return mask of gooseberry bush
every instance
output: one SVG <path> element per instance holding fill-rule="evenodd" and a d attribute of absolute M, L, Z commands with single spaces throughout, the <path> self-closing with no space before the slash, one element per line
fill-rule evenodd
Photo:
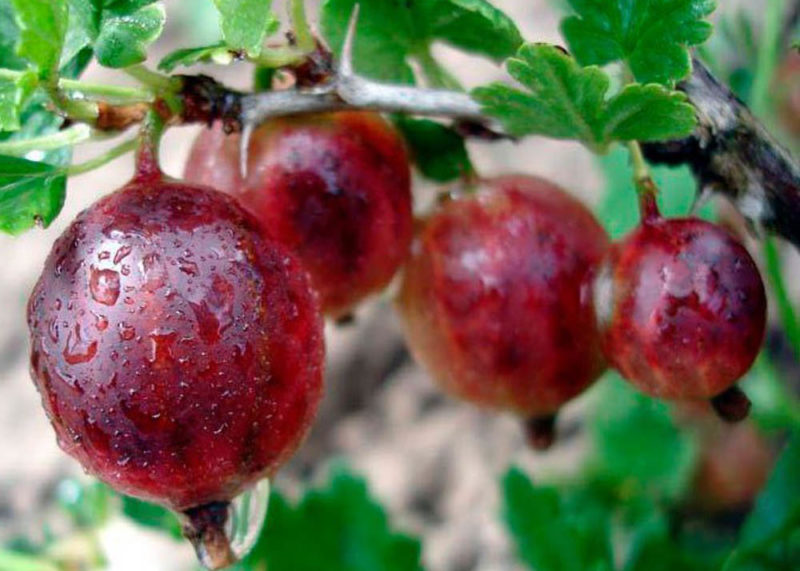
<path fill-rule="evenodd" d="M 370 300 L 391 298 L 410 353 L 432 382 L 457 401 L 518 419 L 528 456 L 555 455 L 569 435 L 562 409 L 574 410 L 585 452 L 571 460 L 575 470 L 552 479 L 509 465 L 501 479 L 502 513 L 518 564 L 534 569 L 794 569 L 800 561 L 800 406 L 796 378 L 800 328 L 781 260 L 800 245 L 800 168 L 795 160 L 797 8 L 772 0 L 757 24 L 746 12 L 716 14 L 713 0 L 554 1 L 562 15 L 559 45 L 524 36 L 499 0 L 324 0 L 307 12 L 303 0 L 196 0 L 179 5 L 214 15 L 207 44 L 183 43 L 165 55 L 158 41 L 176 4 L 147 0 L 0 0 L 0 230 L 10 235 L 39 231 L 55 221 L 73 190 L 98 196 L 56 239 L 27 303 L 31 376 L 60 447 L 97 480 L 65 480 L 58 497 L 71 531 L 39 538 L 1 536 L 0 571 L 43 571 L 104 568 L 95 533 L 119 514 L 179 541 L 188 538 L 205 568 L 392 571 L 424 568 L 424 538 L 397 531 L 361 476 L 340 465 L 325 488 L 305 490 L 300 499 L 268 486 L 307 437 L 324 394 L 325 321 L 358 328 L 358 309 Z M 515 143 L 531 136 L 573 142 L 591 153 L 606 185 L 593 208 L 534 171 L 481 175 L 473 161 L 486 145 Z M 162 172 L 165 130 L 202 124 L 179 180 Z M 465 86 L 440 45 L 495 67 L 497 80 Z M 79 176 L 131 153 L 134 176 L 87 189 Z M 72 161 L 73 149 L 102 140 L 106 148 L 85 161 Z M 232 72 L 252 78 L 246 90 L 225 85 Z M 104 67 L 103 82 L 84 79 Z"/>

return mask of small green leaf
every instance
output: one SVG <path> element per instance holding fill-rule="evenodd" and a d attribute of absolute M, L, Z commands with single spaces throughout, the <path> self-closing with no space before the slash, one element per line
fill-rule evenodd
<path fill-rule="evenodd" d="M 643 85 L 634 84 L 627 86 L 618 94 L 609 101 L 603 118 L 605 138 L 609 140 L 626 141 L 638 140 L 644 142 L 670 140 L 690 135 L 696 125 L 695 111 L 683 93 L 669 90 L 657 84 Z"/>
<path fill-rule="evenodd" d="M 175 539 L 180 539 L 182 536 L 182 530 L 181 525 L 174 513 L 163 507 L 131 497 L 125 495 L 121 496 L 122 510 L 125 515 L 140 525 L 150 528 L 165 532 Z"/>
<path fill-rule="evenodd" d="M 510 134 L 520 136 L 537 134 L 559 139 L 572 139 L 580 141 L 593 150 L 602 151 L 613 141 L 644 140 L 665 140 L 690 135 L 695 124 L 694 110 L 686 101 L 685 95 L 670 91 L 658 85 L 629 85 L 610 100 L 605 99 L 611 83 L 605 72 L 596 66 L 582 67 L 571 57 L 556 47 L 543 44 L 526 44 L 507 64 L 510 75 L 529 90 L 525 91 L 500 83 L 496 83 L 474 90 L 473 95 L 478 102 L 482 103 L 487 113 L 496 116 Z"/>
<path fill-rule="evenodd" d="M 621 59 L 626 62 L 637 80 L 642 83 L 654 82 L 667 84 L 685 78 L 691 70 L 691 61 L 688 47 L 704 43 L 711 36 L 712 26 L 705 20 L 715 9 L 715 0 L 630 0 L 625 2 L 602 0 L 568 0 L 576 15 L 566 18 L 562 23 L 562 31 L 574 56 L 583 65 L 604 65 Z"/>
<path fill-rule="evenodd" d="M 523 41 L 514 21 L 485 0 L 416 0 L 409 2 L 378 0 L 357 0 L 360 8 L 354 48 L 354 66 L 360 74 L 379 80 L 397 83 L 414 83 L 414 75 L 410 62 L 415 59 L 418 63 L 426 58 L 432 44 L 437 41 L 443 41 L 461 49 L 500 61 L 513 54 Z M 323 0 L 320 19 L 323 35 L 336 53 L 340 52 L 356 0 Z"/>
<path fill-rule="evenodd" d="M 49 165 L 14 157 L 0 156 L 0 231 L 10 234 L 18 234 L 38 224 L 47 227 L 60 211 L 64 203 L 66 184 L 66 176 Z"/>
<path fill-rule="evenodd" d="M 227 45 L 234 50 L 243 50 L 253 57 L 261 54 L 263 39 L 277 31 L 278 22 L 271 10 L 271 0 L 213 0 L 220 14 L 223 37 Z"/>
<path fill-rule="evenodd" d="M 439 123 L 430 120 L 409 118 L 399 115 L 395 120 L 395 124 L 402 133 L 410 149 L 413 160 L 420 171 L 424 176 L 437 182 L 448 182 L 473 172 L 473 168 L 466 150 L 463 137 L 453 130 Z"/>
<path fill-rule="evenodd" d="M 21 129 L 20 114 L 22 109 L 38 83 L 36 74 L 32 72 L 26 72 L 15 81 L 9 81 L 0 79 L 0 131 L 15 131 Z"/>
<path fill-rule="evenodd" d="M 169 73 L 179 66 L 190 66 L 200 62 L 207 62 L 212 61 L 218 63 L 228 63 L 232 60 L 233 56 L 226 44 L 220 42 L 216 44 L 202 47 L 181 49 L 174 51 L 163 58 L 158 65 L 158 68 L 163 71 Z"/>
<path fill-rule="evenodd" d="M 498 118 L 510 134 L 519 136 L 537 134 L 559 139 L 575 139 L 593 148 L 600 148 L 606 143 L 604 135 L 604 99 L 609 87 L 609 77 L 600 69 L 595 67 L 581 68 L 572 58 L 553 46 L 541 44 L 526 44 L 507 64 L 509 73 L 530 91 L 524 91 L 499 83 L 475 89 L 472 96 L 485 107 L 486 112 Z"/>
<path fill-rule="evenodd" d="M 163 29 L 165 18 L 165 11 L 162 3 L 149 0 L 116 1 L 107 4 L 103 11 L 98 35 L 94 44 L 95 53 L 101 65 L 112 68 L 123 68 L 143 62 L 147 58 L 146 48 L 159 37 Z"/>
<path fill-rule="evenodd" d="M 16 13 L 16 18 L 20 31 L 19 42 L 16 50 L 20 56 L 27 59 L 37 67 L 41 76 L 46 79 L 57 72 L 68 23 L 68 6 L 66 0 L 12 0 Z"/>
<path fill-rule="evenodd" d="M 257 544 L 249 556 L 235 568 L 242 570 L 268 569 L 273 571 L 420 571 L 420 545 L 417 540 L 391 531 L 384 509 L 372 499 L 363 480 L 347 473 L 342 472 L 335 475 L 327 489 L 308 492 L 295 506 L 274 490 L 270 499 L 266 524 Z"/>
<path fill-rule="evenodd" d="M 512 469 L 505 476 L 502 484 L 503 488 L 505 517 L 521 558 L 531 569 L 553 571 L 613 570 L 608 514 L 580 502 L 566 503 L 556 488 L 536 486 L 518 469 Z"/>

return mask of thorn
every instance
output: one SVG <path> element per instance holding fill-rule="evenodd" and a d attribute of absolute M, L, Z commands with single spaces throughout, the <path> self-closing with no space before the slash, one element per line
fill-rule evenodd
<path fill-rule="evenodd" d="M 339 64 L 339 73 L 340 77 L 348 77 L 354 75 L 353 60 L 353 54 L 356 31 L 360 8 L 360 4 L 356 3 L 353 8 L 349 22 L 344 42 L 342 47 L 341 58 Z"/>
<path fill-rule="evenodd" d="M 240 139 L 240 174 L 243 180 L 247 177 L 249 147 L 249 143 L 251 139 L 254 128 L 253 124 L 248 121 L 243 126 Z"/>

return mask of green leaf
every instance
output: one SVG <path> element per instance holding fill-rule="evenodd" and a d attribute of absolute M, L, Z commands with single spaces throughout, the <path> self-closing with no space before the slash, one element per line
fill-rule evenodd
<path fill-rule="evenodd" d="M 174 513 L 163 507 L 131 497 L 125 495 L 121 496 L 122 510 L 125 515 L 140 525 L 150 528 L 165 532 L 175 539 L 180 539 L 182 536 L 182 530 L 181 525 Z"/>
<path fill-rule="evenodd" d="M 409 118 L 404 116 L 398 116 L 395 120 L 395 124 L 402 133 L 410 149 L 413 160 L 420 171 L 424 176 L 437 182 L 448 182 L 473 172 L 473 168 L 466 150 L 463 137 L 453 130 L 439 123 L 430 120 Z"/>
<path fill-rule="evenodd" d="M 430 0 L 421 4 L 427 8 L 427 13 L 420 14 L 428 28 L 430 38 L 443 41 L 463 50 L 485 56 L 499 63 L 514 54 L 522 44 L 522 37 L 513 20 L 504 13 L 485 0 Z"/>
<path fill-rule="evenodd" d="M 21 111 L 37 84 L 37 76 L 32 72 L 26 72 L 15 81 L 9 81 L 0 79 L 0 131 L 15 131 L 21 129 L 20 116 Z"/>
<path fill-rule="evenodd" d="M 595 148 L 604 145 L 604 99 L 609 87 L 609 77 L 597 67 L 581 68 L 572 58 L 553 46 L 526 44 L 507 64 L 509 73 L 530 91 L 524 91 L 499 83 L 474 90 L 473 95 L 484 107 L 486 112 L 497 117 L 510 134 L 518 136 L 538 134 L 560 139 L 575 139 Z"/>
<path fill-rule="evenodd" d="M 644 142 L 674 139 L 691 133 L 696 123 L 694 108 L 688 102 L 686 95 L 680 92 L 670 91 L 657 84 L 643 85 L 628 85 L 608 102 L 603 121 L 605 125 L 605 138 L 610 140 L 625 141 L 637 140 Z"/>
<path fill-rule="evenodd" d="M 680 497 L 687 488 L 693 473 L 697 451 L 695 443 L 689 434 L 679 431 L 673 421 L 666 404 L 634 391 L 615 373 L 610 373 L 608 379 L 599 388 L 598 404 L 590 415 L 590 429 L 595 452 L 593 470 L 597 477 L 616 489 L 625 490 L 627 494 L 646 494 L 652 498 L 673 500 Z"/>
<path fill-rule="evenodd" d="M 691 71 L 689 47 L 701 44 L 708 39 L 712 31 L 712 25 L 705 20 L 715 9 L 715 0 L 568 0 L 576 15 L 566 18 L 562 23 L 562 31 L 574 56 L 583 65 L 603 65 L 619 60 L 626 62 L 637 80 L 642 83 L 654 82 L 667 84 L 685 78 Z"/>
<path fill-rule="evenodd" d="M 27 65 L 25 61 L 17 55 L 16 48 L 19 38 L 19 29 L 16 23 L 14 9 L 11 4 L 11 0 L 0 0 L 0 67 L 10 69 L 25 69 Z"/>
<path fill-rule="evenodd" d="M 237 568 L 241 570 L 269 569 L 269 571 L 413 571 L 420 570 L 420 541 L 391 531 L 384 509 L 372 499 L 363 480 L 350 474 L 341 472 L 334 475 L 330 484 L 326 489 L 308 492 L 300 502 L 294 505 L 274 490 L 270 500 L 265 527 L 254 550 Z"/>
<path fill-rule="evenodd" d="M 613 569 L 608 514 L 581 503 L 567 504 L 556 488 L 536 486 L 518 469 L 512 469 L 505 476 L 502 483 L 504 499 L 505 517 L 521 558 L 531 569 L 553 571 L 575 571 Z"/>
<path fill-rule="evenodd" d="M 42 78 L 47 79 L 56 73 L 58 68 L 68 22 L 68 6 L 66 0 L 12 0 L 15 10 L 17 22 L 20 30 L 19 41 L 17 48 L 18 54 L 36 65 Z"/>
<path fill-rule="evenodd" d="M 206 62 L 213 61 L 219 63 L 226 63 L 230 62 L 233 56 L 226 44 L 221 42 L 212 45 L 194 48 L 181 49 L 174 51 L 163 58 L 158 65 L 158 68 L 163 71 L 169 73 L 179 66 L 190 66 L 199 62 Z"/>
<path fill-rule="evenodd" d="M 63 51 L 61 55 L 61 67 L 65 66 L 87 47 L 91 47 L 99 32 L 103 7 L 103 0 L 68 0 L 69 10 L 69 16 Z"/>
<path fill-rule="evenodd" d="M 234 50 L 243 50 L 253 57 L 258 56 L 261 52 L 264 38 L 278 30 L 278 22 L 271 10 L 271 0 L 213 0 L 220 14 L 223 37 L 227 45 Z"/>
<path fill-rule="evenodd" d="M 414 83 L 414 75 L 409 61 L 421 61 L 428 57 L 431 44 L 441 40 L 460 49 L 500 61 L 512 55 L 522 42 L 521 35 L 512 20 L 502 12 L 484 0 L 415 0 L 411 2 L 395 0 L 357 0 L 360 7 L 354 50 L 354 65 L 358 73 L 379 80 L 397 83 Z M 335 53 L 339 54 L 356 0 L 323 0 L 320 19 L 323 35 Z"/>
<path fill-rule="evenodd" d="M 47 227 L 60 211 L 64 203 L 66 184 L 66 176 L 49 165 L 13 157 L 0 156 L 0 231 L 10 234 L 18 234 L 38 224 Z"/>
<path fill-rule="evenodd" d="M 559 139 L 573 139 L 582 142 L 592 150 L 603 151 L 612 141 L 645 140 L 665 140 L 685 136 L 691 133 L 696 121 L 693 109 L 686 101 L 685 95 L 670 91 L 658 85 L 630 85 L 609 100 L 605 99 L 611 83 L 605 72 L 596 66 L 582 67 L 571 57 L 554 46 L 539 44 L 526 44 L 507 64 L 509 73 L 527 89 L 527 92 L 498 82 L 472 91 L 475 99 L 483 105 L 486 112 L 497 117 L 510 134 L 518 136 L 537 134 Z"/>
<path fill-rule="evenodd" d="M 143 62 L 147 58 L 146 48 L 159 37 L 163 29 L 165 18 L 165 11 L 162 3 L 149 0 L 113 1 L 106 3 L 102 15 L 98 34 L 94 43 L 94 49 L 98 60 L 101 65 L 112 68 L 123 68 Z"/>

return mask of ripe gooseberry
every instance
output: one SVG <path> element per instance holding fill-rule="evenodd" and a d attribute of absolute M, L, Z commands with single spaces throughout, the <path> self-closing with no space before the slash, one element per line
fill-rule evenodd
<path fill-rule="evenodd" d="M 507 176 L 480 181 L 475 192 L 446 201 L 422 223 L 404 272 L 398 304 L 410 350 L 447 392 L 479 405 L 509 411 L 526 418 L 531 445 L 543 449 L 552 443 L 554 415 L 561 406 L 591 384 L 606 369 L 596 329 L 590 286 L 594 268 L 603 258 L 610 243 L 605 232 L 588 209 L 557 186 L 542 179 L 525 176 Z"/>
<path fill-rule="evenodd" d="M 243 180 L 240 173 L 240 136 L 236 134 L 226 136 L 220 126 L 201 132 L 193 146 L 185 170 L 187 180 L 209 185 L 232 195 L 260 221 L 265 231 L 295 251 L 311 275 L 312 283 L 319 293 L 323 310 L 331 318 L 346 318 L 357 302 L 387 285 L 407 256 L 413 232 L 409 160 L 402 138 L 379 114 L 364 112 L 341 112 L 308 116 L 274 119 L 263 124 L 254 131 L 248 147 L 247 175 Z"/>
<path fill-rule="evenodd" d="M 184 514 L 187 535 L 212 569 L 229 565 L 234 558 L 223 532 L 227 502 L 263 478 L 269 476 L 291 455 L 309 429 L 321 395 L 324 344 L 319 306 L 305 272 L 285 247 L 263 236 L 255 220 L 229 197 L 213 190 L 155 176 L 141 176 L 82 212 L 55 243 L 28 304 L 32 376 L 62 448 L 96 476 L 120 492 L 158 503 Z"/>
<path fill-rule="evenodd" d="M 613 248 L 596 283 L 595 293 L 604 351 L 609 363 L 644 393 L 666 399 L 710 399 L 721 416 L 732 422 L 747 416 L 749 401 L 733 384 L 749 369 L 758 353 L 764 336 L 766 319 L 766 300 L 764 287 L 757 266 L 745 248 L 726 231 L 708 222 L 694 218 L 664 219 L 654 207 L 640 225 Z"/>

